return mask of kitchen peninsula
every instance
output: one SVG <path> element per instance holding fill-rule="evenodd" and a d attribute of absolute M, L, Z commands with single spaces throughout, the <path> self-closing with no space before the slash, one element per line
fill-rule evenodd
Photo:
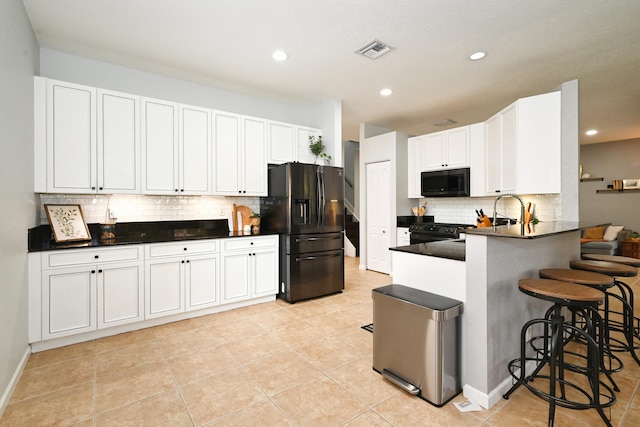
<path fill-rule="evenodd" d="M 463 302 L 461 341 L 462 361 L 461 372 L 464 395 L 486 408 L 491 407 L 501 399 L 503 393 L 511 386 L 511 378 L 507 370 L 507 362 L 520 353 L 519 335 L 522 324 L 534 317 L 541 317 L 548 306 L 543 303 L 527 297 L 519 292 L 517 282 L 521 278 L 538 276 L 538 270 L 542 268 L 567 268 L 569 261 L 580 257 L 580 228 L 577 222 L 542 222 L 537 224 L 491 227 L 466 230 L 465 243 L 453 241 L 434 243 L 438 245 L 464 248 L 464 257 L 446 257 L 447 250 L 443 247 L 436 251 L 417 245 L 392 248 L 393 282 L 457 299 Z"/>

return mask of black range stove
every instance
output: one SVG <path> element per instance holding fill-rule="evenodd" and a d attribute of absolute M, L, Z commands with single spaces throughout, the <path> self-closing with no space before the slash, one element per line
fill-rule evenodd
<path fill-rule="evenodd" d="M 474 228 L 474 226 L 466 224 L 433 223 L 416 223 L 409 227 L 411 244 L 419 243 L 423 243 L 460 238 L 460 233 L 469 228 Z"/>

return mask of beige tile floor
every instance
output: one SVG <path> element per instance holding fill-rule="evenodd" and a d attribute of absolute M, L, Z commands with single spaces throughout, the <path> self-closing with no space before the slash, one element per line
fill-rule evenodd
<path fill-rule="evenodd" d="M 359 328 L 372 320 L 371 289 L 390 283 L 390 276 L 358 270 L 358 259 L 346 258 L 346 290 L 341 294 L 292 305 L 278 301 L 165 325 L 39 353 L 32 355 L 8 406 L 0 421 L 0 426 L 103 426 L 107 425 L 158 426 L 362 426 L 545 426 L 548 406 L 522 387 L 508 401 L 502 400 L 489 411 L 461 413 L 450 403 L 439 409 L 394 387 L 372 370 L 372 334 Z M 615 377 L 622 389 L 611 413 L 613 426 L 640 426 L 640 368 L 624 354 L 625 369 Z M 580 411 L 559 408 L 555 425 L 577 427 L 603 424 L 594 410 Z M 640 290 L 637 279 L 633 285 L 639 295 Z"/>

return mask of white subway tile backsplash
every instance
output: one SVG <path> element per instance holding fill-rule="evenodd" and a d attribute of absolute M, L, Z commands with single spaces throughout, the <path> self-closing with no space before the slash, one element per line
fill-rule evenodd
<path fill-rule="evenodd" d="M 487 197 L 477 198 L 432 198 L 420 199 L 420 205 L 427 203 L 426 215 L 433 215 L 436 222 L 468 224 L 476 224 L 476 209 L 482 209 L 486 215 L 492 216 L 495 197 Z M 533 206 L 534 216 L 541 221 L 552 221 L 561 220 L 561 214 L 562 198 L 560 194 L 552 195 L 518 195 L 526 202 L 531 202 Z M 513 218 L 520 218 L 520 203 L 514 198 L 501 198 L 496 207 L 498 215 Z M 398 215 L 411 215 L 411 212 L 398 212 Z"/>
<path fill-rule="evenodd" d="M 44 204 L 81 204 L 86 223 L 101 223 L 108 220 L 108 209 L 114 210 L 118 222 L 164 221 L 179 220 L 218 219 L 226 219 L 232 211 L 233 204 L 247 206 L 254 211 L 259 211 L 259 198 L 243 197 L 203 196 L 162 196 L 122 195 L 77 195 L 41 194 L 40 201 L 40 224 L 47 224 L 48 220 L 44 208 Z M 221 210 L 225 213 L 220 214 Z"/>

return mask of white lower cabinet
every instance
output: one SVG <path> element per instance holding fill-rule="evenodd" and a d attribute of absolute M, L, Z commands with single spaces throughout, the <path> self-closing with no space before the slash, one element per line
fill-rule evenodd
<path fill-rule="evenodd" d="M 248 237 L 227 239 L 222 240 L 222 275 L 221 284 L 222 292 L 221 299 L 223 303 L 243 300 L 260 296 L 273 295 L 277 294 L 278 268 L 278 243 L 277 236 Z"/>
<path fill-rule="evenodd" d="M 46 268 L 42 270 L 40 283 L 41 307 L 41 339 L 51 339 L 139 321 L 144 319 L 144 310 L 143 265 L 141 261 L 131 261 L 70 266 L 64 265 L 54 268 Z M 117 250 L 92 250 L 88 258 L 98 260 L 101 256 L 107 259 L 129 258 L 132 252 L 129 248 L 121 252 Z M 51 265 L 52 261 L 63 259 L 66 253 L 77 259 L 78 250 L 63 253 L 59 251 L 55 255 L 43 254 L 43 266 Z"/>
<path fill-rule="evenodd" d="M 409 228 L 407 227 L 398 227 L 397 230 L 397 237 L 396 242 L 397 246 L 403 246 L 410 245 L 410 235 Z"/>
<path fill-rule="evenodd" d="M 129 245 L 113 248 L 59 250 L 29 254 L 29 342 L 35 343 L 183 313 L 180 318 L 190 317 L 187 312 L 215 307 L 223 303 L 246 301 L 240 305 L 249 305 L 252 299 L 276 295 L 278 279 L 278 235 L 162 243 Z"/>
<path fill-rule="evenodd" d="M 145 279 L 145 312 L 146 318 L 154 318 L 212 306 L 219 304 L 218 292 L 219 262 L 218 245 L 215 239 L 195 242 L 154 244 L 146 246 Z"/>

